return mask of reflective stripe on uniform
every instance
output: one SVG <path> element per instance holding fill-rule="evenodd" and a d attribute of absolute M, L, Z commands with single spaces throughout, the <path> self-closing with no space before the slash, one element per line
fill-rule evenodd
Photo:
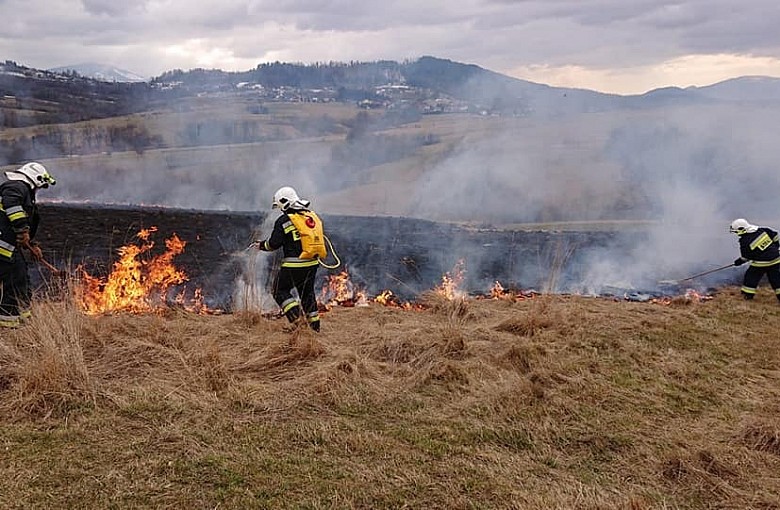
<path fill-rule="evenodd" d="M 15 328 L 21 326 L 21 319 L 19 316 L 7 315 L 0 315 L 0 327 Z"/>
<path fill-rule="evenodd" d="M 11 222 L 15 221 L 19 219 L 26 218 L 27 216 L 22 206 L 15 206 L 8 208 L 5 212 Z"/>
<path fill-rule="evenodd" d="M 0 240 L 0 256 L 11 259 L 15 250 L 15 246 L 11 244 L 4 241 Z"/>
<path fill-rule="evenodd" d="M 318 311 L 314 311 L 307 314 L 307 321 L 310 323 L 315 322 L 320 320 L 319 314 Z"/>
<path fill-rule="evenodd" d="M 286 234 L 290 232 L 295 230 L 295 226 L 290 222 L 286 222 L 283 228 L 284 233 Z"/>
<path fill-rule="evenodd" d="M 756 288 L 746 287 L 748 286 L 742 286 L 741 288 L 741 292 L 748 294 L 756 294 L 757 290 Z"/>
<path fill-rule="evenodd" d="M 290 298 L 281 303 L 282 313 L 286 313 L 291 309 L 299 305 L 298 301 L 294 298 Z"/>
<path fill-rule="evenodd" d="M 764 231 L 760 236 L 755 239 L 750 245 L 750 249 L 753 250 L 760 246 L 764 246 L 760 249 L 765 249 L 772 241 L 768 234 Z"/>
<path fill-rule="evenodd" d="M 780 257 L 777 258 L 771 261 L 753 261 L 751 262 L 751 266 L 756 267 L 769 267 L 778 264 L 780 264 Z"/>
<path fill-rule="evenodd" d="M 283 267 L 298 268 L 315 266 L 319 264 L 318 259 L 303 259 L 296 257 L 286 257 L 282 259 L 281 266 Z"/>

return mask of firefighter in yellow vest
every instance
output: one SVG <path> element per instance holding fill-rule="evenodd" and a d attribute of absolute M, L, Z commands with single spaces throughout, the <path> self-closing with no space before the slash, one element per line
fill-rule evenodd
<path fill-rule="evenodd" d="M 320 320 L 314 287 L 315 279 L 320 260 L 326 257 L 326 252 L 322 221 L 314 212 L 309 209 L 310 201 L 301 199 L 292 187 L 282 187 L 274 193 L 272 208 L 281 210 L 282 214 L 275 222 L 273 230 L 268 239 L 254 243 L 258 249 L 264 251 L 273 251 L 282 247 L 283 255 L 281 266 L 274 287 L 274 298 L 290 322 L 295 321 L 305 314 L 307 322 L 314 331 L 320 331 Z M 295 288 L 301 302 L 291 292 Z"/>
<path fill-rule="evenodd" d="M 730 226 L 730 231 L 738 236 L 740 248 L 740 257 L 734 261 L 735 267 L 750 261 L 750 265 L 745 273 L 741 293 L 746 300 L 754 299 L 760 279 L 766 274 L 775 294 L 780 302 L 780 235 L 775 231 L 767 227 L 761 227 L 751 224 L 746 220 L 741 218 L 733 221 Z"/>

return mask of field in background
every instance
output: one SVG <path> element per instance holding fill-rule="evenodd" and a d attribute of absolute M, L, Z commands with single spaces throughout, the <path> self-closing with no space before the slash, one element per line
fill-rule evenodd
<path fill-rule="evenodd" d="M 0 507 L 290 508 L 580 508 L 584 509 L 725 508 L 780 508 L 780 352 L 777 348 L 780 308 L 770 291 L 762 289 L 753 303 L 742 302 L 736 289 L 725 289 L 709 301 L 679 297 L 663 304 L 548 295 L 519 301 L 452 300 L 423 295 L 426 311 L 407 311 L 379 306 L 335 308 L 323 316 L 323 332 L 285 331 L 286 323 L 251 314 L 200 316 L 173 310 L 161 315 L 83 316 L 69 302 L 38 302 L 32 322 L 23 329 L 2 333 L 0 353 Z"/>
<path fill-rule="evenodd" d="M 64 131 L 65 151 L 72 145 L 73 154 L 42 161 L 63 173 L 77 173 L 107 182 L 125 175 L 146 175 L 219 174 L 221 169 L 247 169 L 256 173 L 259 182 L 279 171 L 305 183 L 308 179 L 320 184 L 334 184 L 315 189 L 318 208 L 333 214 L 421 216 L 416 206 L 418 188 L 435 169 L 474 150 L 484 150 L 485 144 L 494 144 L 489 152 L 501 150 L 520 155 L 517 173 L 527 173 L 531 164 L 540 174 L 539 182 L 560 182 L 560 199 L 573 207 L 588 209 L 598 205 L 599 195 L 609 193 L 603 200 L 609 202 L 619 195 L 628 197 L 632 194 L 620 183 L 619 168 L 603 159 L 602 150 L 613 129 L 632 118 L 634 123 L 658 117 L 658 113 L 628 112 L 546 120 L 462 114 L 425 115 L 414 121 L 371 131 L 388 139 L 410 139 L 414 137 L 428 137 L 434 141 L 411 152 L 402 152 L 385 162 L 369 163 L 356 169 L 344 167 L 332 152 L 344 145 L 359 115 L 378 121 L 386 112 L 374 110 L 367 111 L 348 104 L 265 103 L 263 113 L 251 113 L 256 104 L 246 99 L 194 99 L 180 102 L 165 110 L 79 123 L 3 130 L 0 139 L 8 140 L 34 136 L 52 128 Z M 92 138 L 113 128 L 133 132 L 144 131 L 149 138 L 158 140 L 162 147 L 120 151 L 104 150 L 89 154 L 79 154 Z M 374 150 L 370 145 L 359 142 L 343 150 L 359 153 Z M 590 185 L 579 177 L 584 175 L 600 176 Z M 466 165 L 464 171 L 479 172 L 485 169 Z M 335 167 L 330 173 L 322 173 L 330 163 Z M 439 217 L 434 220 L 447 221 L 455 218 Z M 251 141 L 235 142 L 243 137 Z"/>
<path fill-rule="evenodd" d="M 777 115 L 776 109 L 742 105 L 704 105 L 599 113 L 547 119 L 466 114 L 424 115 L 400 121 L 393 111 L 365 110 L 345 103 L 260 103 L 248 97 L 185 98 L 157 111 L 86 122 L 7 129 L 0 133 L 0 141 L 40 138 L 46 130 L 58 130 L 65 155 L 42 160 L 71 179 L 82 176 L 74 188 L 83 189 L 85 183 L 103 182 L 121 187 L 162 176 L 167 183 L 193 184 L 196 189 L 208 189 L 198 179 L 209 182 L 238 169 L 242 184 L 220 191 L 220 199 L 187 203 L 188 189 L 170 205 L 164 196 L 145 197 L 142 187 L 132 203 L 181 207 L 244 210 L 259 207 L 247 194 L 266 196 L 277 183 L 291 181 L 308 190 L 320 210 L 334 214 L 407 216 L 514 228 L 518 221 L 544 224 L 566 222 L 565 228 L 579 229 L 576 220 L 596 220 L 596 229 L 621 221 L 643 222 L 658 219 L 650 195 L 665 177 L 648 177 L 630 172 L 664 175 L 670 165 L 702 165 L 690 179 L 702 179 L 707 186 L 718 184 L 706 177 L 710 165 L 720 169 L 729 158 L 743 159 L 718 146 L 724 141 L 709 137 L 725 124 L 739 130 L 738 140 L 760 140 Z M 124 150 L 97 149 L 112 129 L 126 136 L 142 133 L 151 146 Z M 482 211 L 496 207 L 494 200 L 517 212 L 518 219 L 494 217 Z M 362 121 L 374 126 L 368 132 L 382 142 L 354 137 Z M 748 164 L 763 168 L 774 164 L 757 150 Z M 629 172 L 620 158 L 633 159 L 632 143 L 641 162 Z M 641 150 L 646 143 L 650 147 L 671 147 L 669 154 L 660 149 L 652 157 Z M 472 205 L 464 211 L 447 210 L 447 201 Z M 618 138 L 621 156 L 609 155 L 609 146 Z M 110 193 L 99 193 L 93 200 L 110 202 Z M 686 152 L 680 148 L 688 142 L 700 144 Z M 372 159 L 371 154 L 387 150 L 385 157 Z M 489 191 L 512 190 L 496 198 Z M 440 190 L 444 204 L 435 203 Z M 77 201 L 95 195 L 87 191 Z"/>

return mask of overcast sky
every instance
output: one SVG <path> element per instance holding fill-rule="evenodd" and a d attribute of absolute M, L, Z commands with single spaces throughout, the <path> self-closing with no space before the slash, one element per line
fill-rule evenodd
<path fill-rule="evenodd" d="M 214 68 L 245 71 L 267 61 L 300 62 L 403 60 L 428 55 L 471 64 L 519 78 L 547 84 L 629 94 L 664 86 L 706 85 L 741 75 L 780 76 L 780 1 L 771 0 L 317 0 L 0 0 L 0 60 L 8 59 L 38 69 L 92 62 L 110 64 L 151 78 L 171 69 Z"/>

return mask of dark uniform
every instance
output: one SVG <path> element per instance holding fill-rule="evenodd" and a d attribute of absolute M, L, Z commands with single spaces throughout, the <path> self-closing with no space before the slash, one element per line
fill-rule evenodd
<path fill-rule="evenodd" d="M 26 261 L 17 242 L 17 235 L 28 230 L 31 240 L 35 235 L 39 222 L 38 208 L 35 202 L 35 191 L 25 182 L 17 180 L 8 180 L 4 175 L 0 174 L 0 241 L 0 326 L 14 327 L 23 318 L 29 317 L 30 313 L 31 289 Z"/>
<path fill-rule="evenodd" d="M 281 215 L 276 221 L 272 232 L 268 239 L 259 243 L 259 249 L 265 251 L 273 251 L 282 247 L 283 257 L 274 287 L 273 296 L 290 322 L 297 320 L 302 315 L 301 306 L 311 328 L 315 331 L 320 331 L 320 320 L 314 285 L 319 262 L 317 258 L 311 259 L 300 258 L 302 247 L 298 231 L 288 215 L 308 211 L 307 208 L 297 210 L 289 210 Z M 297 291 L 300 301 L 292 293 L 293 288 Z"/>
<path fill-rule="evenodd" d="M 754 232 L 747 232 L 739 234 L 739 241 L 741 257 L 735 260 L 735 265 L 740 265 L 750 260 L 750 267 L 746 270 L 741 291 L 745 299 L 751 299 L 755 296 L 759 282 L 765 273 L 779 301 L 780 299 L 780 237 L 776 231 L 766 227 L 760 227 Z"/>

